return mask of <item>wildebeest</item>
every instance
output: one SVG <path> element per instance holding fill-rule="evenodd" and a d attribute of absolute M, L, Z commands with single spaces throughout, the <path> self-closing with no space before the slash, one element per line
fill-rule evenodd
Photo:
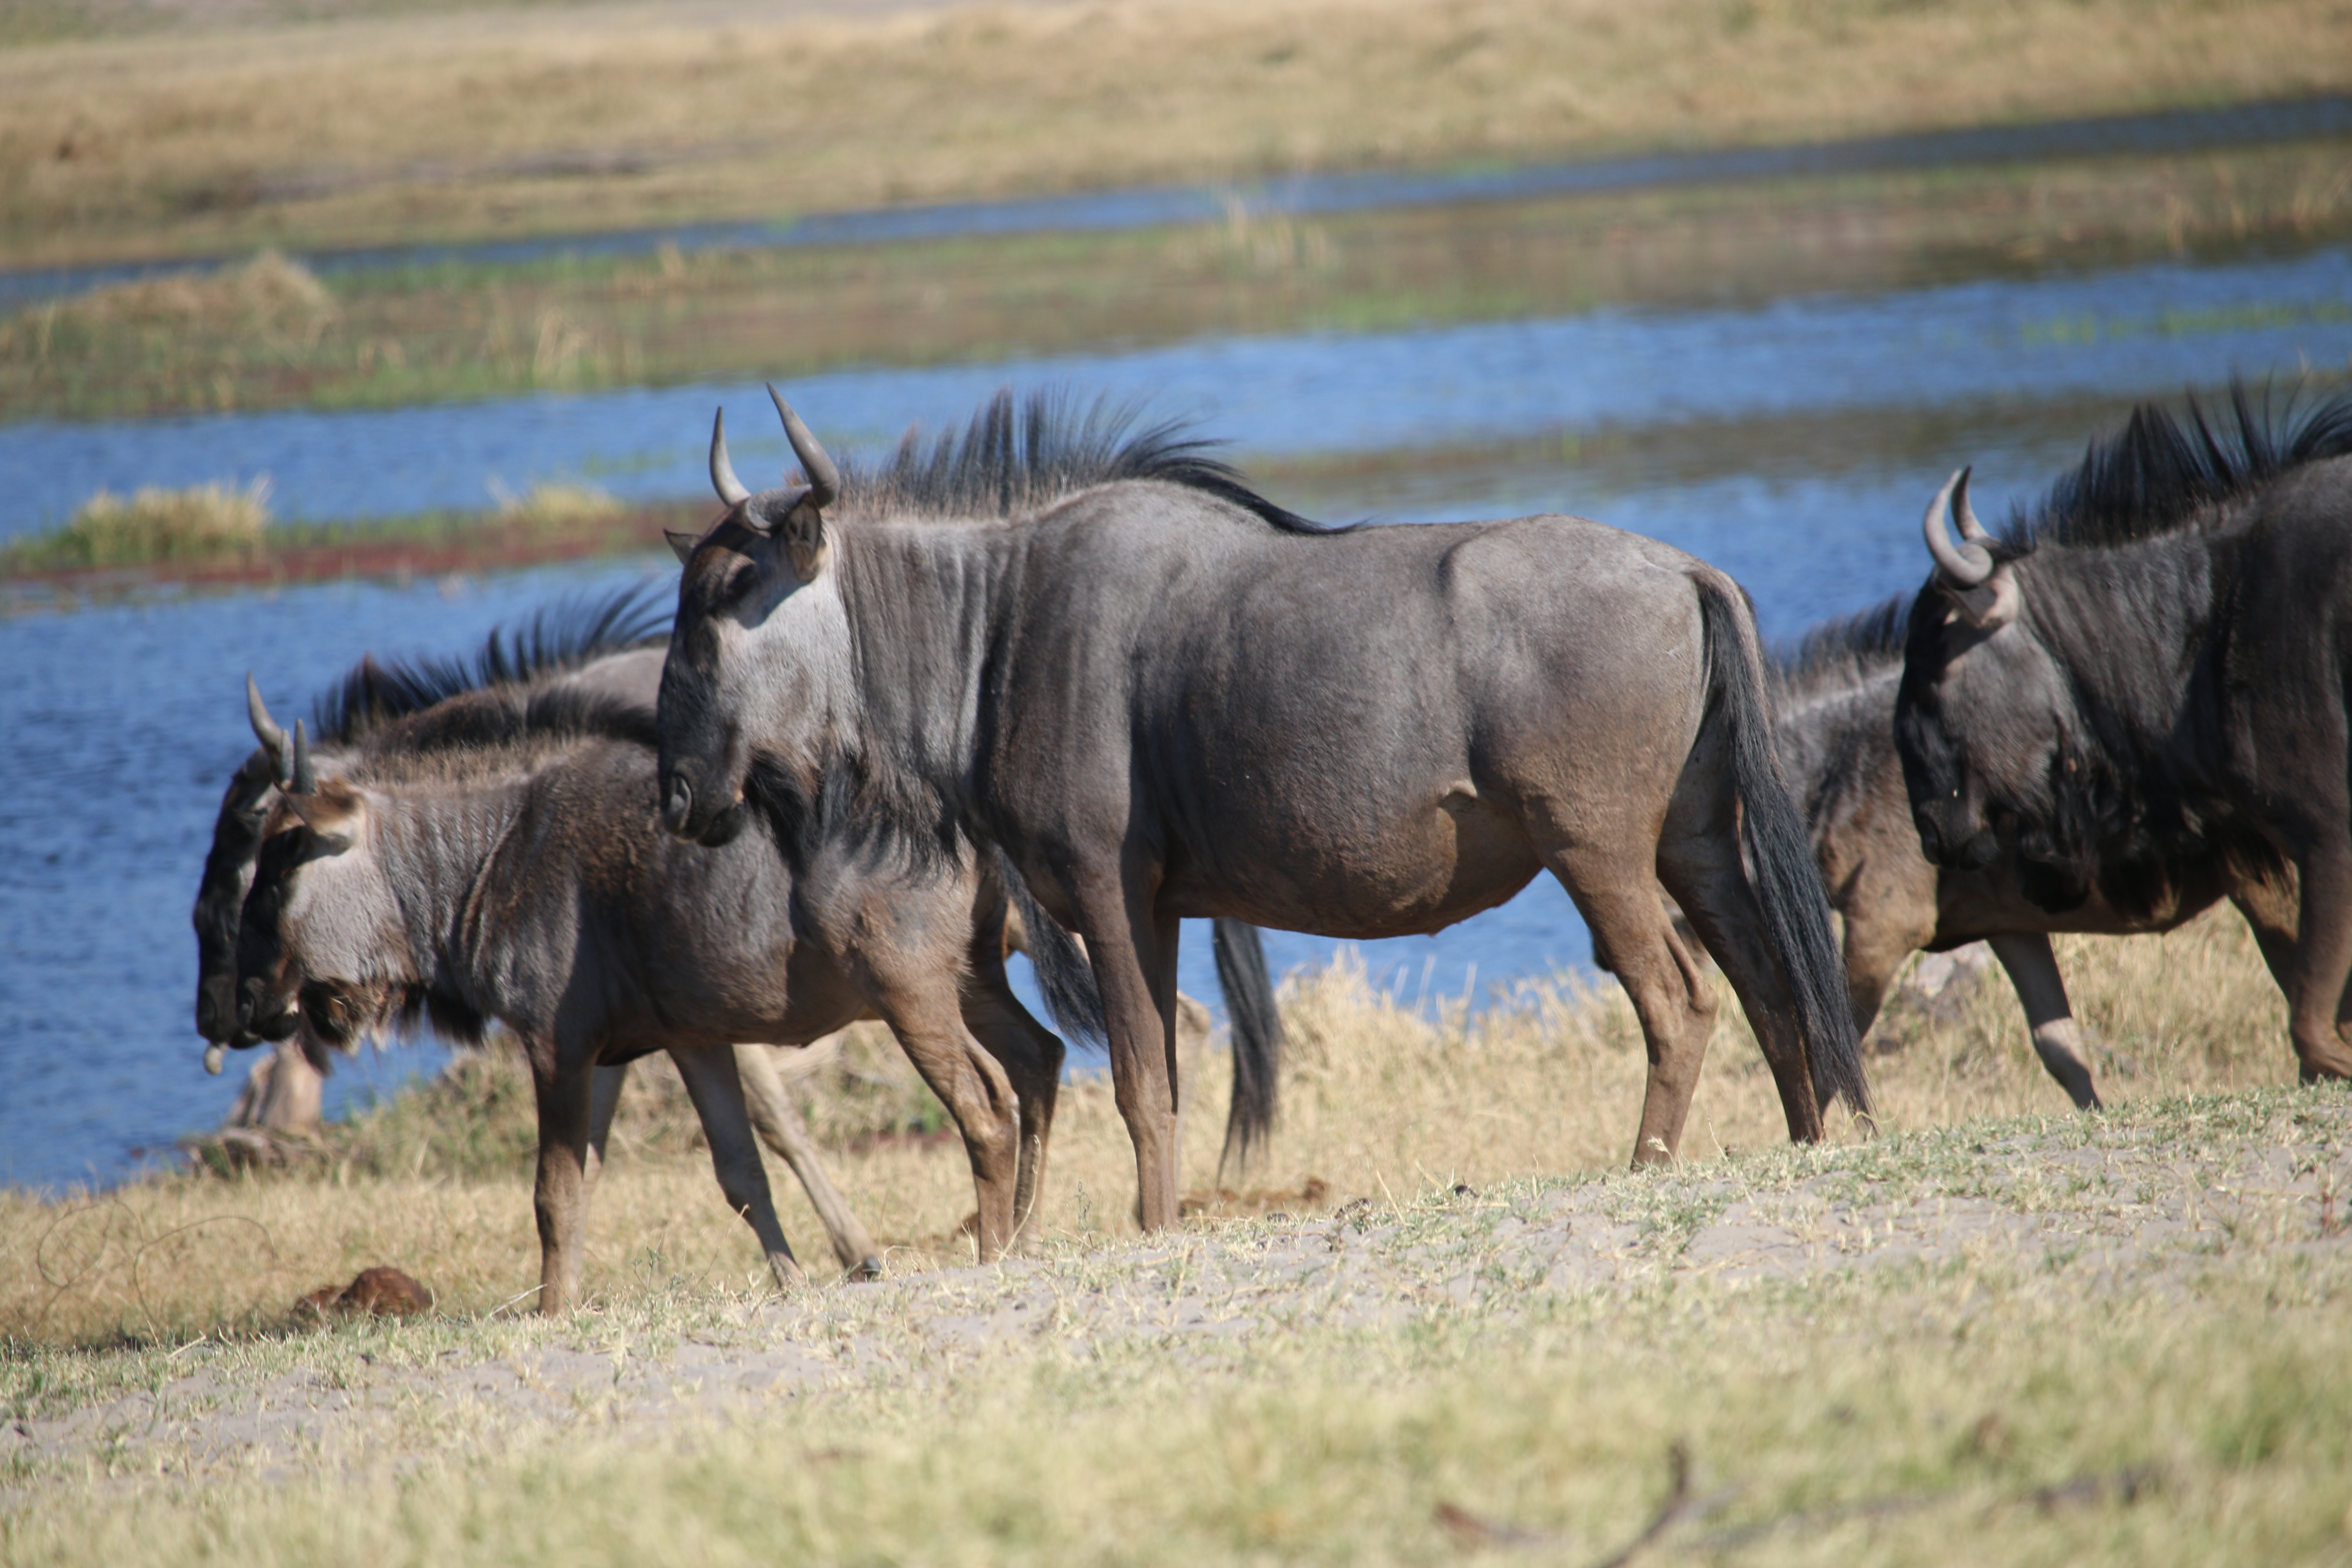
<path fill-rule="evenodd" d="M 1734 984 L 1772 1068 L 1792 1138 L 1821 1135 L 1820 1089 L 1866 1110 L 1867 1093 L 1818 876 L 1773 758 L 1759 645 L 1744 595 L 1727 576 L 1670 547 L 1573 517 L 1343 531 L 1316 526 L 1257 496 L 1178 432 L 1004 396 L 953 436 L 846 480 L 779 396 L 775 402 L 808 482 L 751 495 L 735 477 L 716 427 L 711 477 L 729 510 L 700 538 L 673 537 L 686 567 L 660 699 L 662 820 L 688 840 L 722 839 L 756 805 L 790 821 L 854 820 L 901 853 L 940 852 L 971 838 L 1000 845 L 1049 913 L 1084 935 L 1105 1005 L 1117 1099 L 1137 1150 L 1141 1222 L 1162 1227 L 1178 1217 L 1171 1026 L 1180 917 L 1211 915 L 1349 938 L 1433 931 L 1505 900 L 1546 868 L 1568 888 L 1641 1017 L 1652 1065 L 1634 1158 L 1673 1157 L 1714 1019 L 1711 989 L 1664 908 L 1670 891 Z"/>
<path fill-rule="evenodd" d="M 751 1225 L 782 1283 L 797 1279 L 751 1136 L 734 1042 L 803 1043 L 878 1011 L 962 1130 L 980 1195 L 982 1256 L 1000 1253 L 1029 1214 L 1058 1079 L 1063 1047 L 1019 1005 L 1003 974 L 1004 888 L 981 857 L 889 879 L 844 858 L 792 877 L 760 832 L 719 849 L 677 844 L 654 825 L 649 714 L 640 708 L 540 700 L 507 737 L 459 750 L 373 757 L 321 779 L 297 726 L 294 773 L 273 805 L 240 924 L 240 1025 L 266 1039 L 301 1030 L 332 1047 L 404 1016 L 426 1015 L 442 1036 L 474 1039 L 494 1016 L 521 1040 L 538 1096 L 541 1147 L 535 1200 L 542 1245 L 541 1308 L 560 1312 L 573 1300 L 589 1165 L 593 1069 L 659 1048 L 671 1053 L 702 1121 L 723 1193 Z"/>
<path fill-rule="evenodd" d="M 2232 384 L 2227 414 L 2215 418 L 2192 401 L 2183 420 L 2148 405 L 1997 537 L 1975 521 L 1961 472 L 1932 501 L 1922 526 L 1936 571 L 1910 608 L 1895 731 L 1922 847 L 1937 865 L 1976 870 L 2011 852 L 2024 896 L 2053 912 L 2081 909 L 2094 898 L 2132 917 L 2199 898 L 2198 875 L 2279 890 L 2265 918 L 2248 909 L 2274 971 L 2284 970 L 2293 1039 L 2305 1079 L 2352 1075 L 2352 1054 L 2338 1029 L 2352 953 L 2352 742 L 2347 742 L 2346 613 L 2352 610 L 2352 395 L 2337 394 L 2297 416 Z M 1948 507 L 1962 536 L 1957 546 L 1945 531 Z"/>
<path fill-rule="evenodd" d="M 1867 1033 L 1902 963 L 1916 950 L 1944 951 L 1984 940 L 2005 968 L 2026 1014 L 2032 1045 L 2045 1067 L 2082 1109 L 2100 1103 L 2048 935 L 2053 932 L 2118 934 L 2171 930 L 2227 895 L 2244 911 L 2283 985 L 2292 968 L 2294 926 L 2293 874 L 2234 866 L 2225 856 L 2185 854 L 2153 900 L 2119 909 L 2095 889 L 2081 905 L 2055 912 L 2027 899 L 2014 857 L 2004 852 L 1981 868 L 1936 868 L 1922 852 L 1893 733 L 1896 691 L 1902 671 L 1906 599 L 1897 598 L 1863 614 L 1816 627 L 1793 649 L 1774 659 L 1775 731 L 1785 773 L 1807 819 L 1832 909 L 1842 916 L 1847 988 L 1858 1033 Z"/>

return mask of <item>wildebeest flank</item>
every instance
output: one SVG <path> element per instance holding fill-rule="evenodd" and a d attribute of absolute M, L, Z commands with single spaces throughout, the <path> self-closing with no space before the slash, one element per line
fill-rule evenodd
<path fill-rule="evenodd" d="M 1640 1015 L 1652 1061 L 1635 1159 L 1673 1157 L 1714 1019 L 1711 989 L 1664 910 L 1671 892 L 1732 981 L 1771 1065 L 1792 1138 L 1820 1135 L 1816 1084 L 1864 1108 L 1867 1093 L 1817 873 L 1773 760 L 1759 648 L 1744 596 L 1724 575 L 1672 548 L 1574 517 L 1328 531 L 1273 506 L 1169 427 L 1147 431 L 1002 396 L 964 433 L 847 481 L 777 398 L 809 482 L 752 496 L 737 481 L 715 431 L 712 478 L 730 510 L 699 540 L 677 540 L 686 567 L 660 702 L 663 820 L 687 838 L 723 837 L 761 797 L 811 820 L 846 819 L 914 854 L 975 837 L 1001 845 L 1048 911 L 1085 936 L 1105 1004 L 1117 1099 L 1137 1148 L 1142 1221 L 1161 1227 L 1178 1217 L 1171 1037 L 1179 919 L 1216 915 L 1347 938 L 1431 931 L 1503 901 L 1547 868 L 1569 889 Z"/>
<path fill-rule="evenodd" d="M 2255 921 L 2274 970 L 2285 971 L 2293 1040 L 2305 1079 L 2352 1076 L 2352 1054 L 2338 1029 L 2352 962 L 2352 730 L 2347 717 L 2347 613 L 2352 613 L 2352 394 L 2277 415 L 2237 384 L 2218 419 L 2192 403 L 2184 420 L 2143 405 L 2118 437 L 2094 445 L 2081 465 L 1997 538 L 1975 521 L 1961 473 L 1930 504 L 1922 526 L 1936 572 L 1911 608 L 1895 731 L 1923 849 L 1938 865 L 1975 870 L 2013 852 L 2024 895 L 2054 912 L 2079 909 L 2095 897 L 2132 915 L 2178 902 L 2189 872 L 2221 864 L 2238 888 L 2295 877 L 2297 901 Z M 1945 531 L 1948 507 L 1961 531 L 1958 545 Z"/>
<path fill-rule="evenodd" d="M 1896 690 L 1902 669 L 1905 599 L 1816 628 L 1773 663 L 1776 735 L 1785 773 L 1806 816 L 1832 905 L 1842 918 L 1847 986 L 1858 1033 L 1869 1030 L 1900 963 L 1917 949 L 1942 952 L 1979 939 L 1988 942 L 2017 990 L 2037 1056 L 2080 1108 L 2095 1109 L 2100 1102 L 2048 933 L 2123 934 L 2172 930 L 2227 895 L 2245 914 L 2283 986 L 2293 972 L 2294 894 L 2292 871 L 2250 873 L 2223 856 L 2184 854 L 2147 900 L 2119 909 L 2098 892 L 2063 912 L 2044 909 L 2025 896 L 2014 856 L 2004 852 L 1982 868 L 1937 868 L 1923 854 L 1893 736 Z"/>

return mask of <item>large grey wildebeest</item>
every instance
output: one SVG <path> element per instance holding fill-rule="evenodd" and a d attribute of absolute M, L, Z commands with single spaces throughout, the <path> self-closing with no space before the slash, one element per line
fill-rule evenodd
<path fill-rule="evenodd" d="M 2126 934 L 2172 930 L 2227 896 L 2244 912 L 2283 986 L 2293 967 L 2294 921 L 2293 872 L 2235 865 L 2224 855 L 2187 851 L 2133 903 L 2120 907 L 2095 888 L 2080 904 L 2053 911 L 2026 896 L 2027 876 L 2011 852 L 1980 868 L 1936 867 L 1922 851 L 1894 737 L 1896 689 L 1902 673 L 1906 598 L 1897 598 L 1863 614 L 1818 626 L 1773 664 L 1776 736 L 1783 767 L 1807 820 L 1832 906 L 1842 918 L 1847 989 L 1858 1033 L 1867 1033 L 1902 963 L 1916 950 L 1940 952 L 1983 940 L 2001 963 L 2026 1014 L 2032 1047 L 2048 1071 L 2083 1110 L 2101 1103 L 2049 937 L 2053 932 Z"/>
<path fill-rule="evenodd" d="M 298 1029 L 324 1045 L 347 1044 L 360 1030 L 421 1011 L 444 1033 L 466 1039 L 495 1016 L 522 1039 L 540 1098 L 543 1306 L 561 1310 L 576 1279 L 578 1231 L 618 1079 L 614 1066 L 652 1048 L 669 1050 L 702 1119 L 726 1198 L 753 1226 L 782 1282 L 796 1278 L 744 1120 L 744 1079 L 791 1118 L 766 1050 L 729 1041 L 803 1043 L 861 1016 L 882 1016 L 960 1123 L 980 1191 L 982 1256 L 995 1256 L 1034 1215 L 1062 1047 L 1019 1006 L 1003 973 L 1011 917 L 992 856 L 965 855 L 912 868 L 878 866 L 853 843 L 791 875 L 761 831 L 716 848 L 678 846 L 654 825 L 650 705 L 614 695 L 610 683 L 458 693 L 391 724 L 417 731 L 407 745 L 370 736 L 364 755 L 322 775 L 298 726 L 295 773 L 270 809 L 238 925 L 240 1030 L 268 1038 Z M 1030 946 L 1044 988 L 1085 1019 L 1092 1006 L 1085 963 L 1057 927 L 1035 919 Z M 1273 1010 L 1255 931 L 1220 931 L 1221 954 L 1260 976 L 1255 994 L 1227 984 L 1237 1019 Z M 1271 1089 L 1271 1062 L 1246 1063 L 1254 1030 L 1237 1027 L 1236 1059 Z M 586 1145 L 576 1145 L 578 1096 L 597 1066 Z M 1240 1103 L 1235 1121 L 1261 1130 L 1269 1107 Z M 255 704 L 256 732 L 273 750 L 275 727 Z M 707 899 L 741 917 L 711 928 Z M 1259 1041 L 1279 1037 L 1256 1019 Z"/>
<path fill-rule="evenodd" d="M 807 481 L 752 495 L 735 476 L 718 425 L 710 468 L 727 512 L 700 537 L 672 537 L 686 567 L 660 699 L 662 820 L 686 840 L 722 838 L 755 806 L 785 822 L 855 821 L 902 855 L 938 852 L 970 839 L 999 845 L 1048 913 L 1084 936 L 1105 1005 L 1117 1100 L 1136 1147 L 1144 1226 L 1177 1219 L 1173 1024 L 1179 919 L 1206 914 L 1353 939 L 1431 931 L 1502 902 L 1547 868 L 1566 886 L 1640 1016 L 1651 1061 L 1635 1160 L 1674 1156 L 1716 1012 L 1707 978 L 1665 912 L 1671 892 L 1733 983 L 1770 1063 L 1792 1138 L 1817 1139 L 1827 1094 L 1866 1110 L 1867 1091 L 1817 871 L 1774 762 L 1759 644 L 1743 595 L 1724 574 L 1670 547 L 1576 518 L 1326 530 L 1263 500 L 1178 432 L 1003 396 L 932 447 L 909 438 L 887 468 L 844 476 L 779 396 L 774 399 Z"/>
<path fill-rule="evenodd" d="M 1922 526 L 1935 572 L 1910 608 L 1894 729 L 1922 848 L 1937 865 L 1973 871 L 2013 854 L 2023 894 L 2046 910 L 2078 910 L 2094 899 L 2132 916 L 2211 896 L 2212 879 L 2272 891 L 2247 912 L 2289 999 L 2292 1040 L 2305 1080 L 2352 1075 L 2352 1054 L 2340 1029 L 2352 953 L 2352 729 L 2346 708 L 2352 641 L 2352 394 L 2276 414 L 2237 384 L 2219 417 L 2191 403 L 2183 419 L 2148 404 L 1997 537 L 1974 519 L 1962 471 L 1931 501 Z"/>

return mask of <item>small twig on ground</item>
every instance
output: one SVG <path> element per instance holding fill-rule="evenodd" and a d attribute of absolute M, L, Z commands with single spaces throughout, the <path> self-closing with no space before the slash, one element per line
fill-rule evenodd
<path fill-rule="evenodd" d="M 1733 1493 L 1728 1489 L 1700 1500 L 1691 1497 L 1689 1456 L 1686 1445 L 1677 1438 L 1668 1448 L 1671 1480 L 1668 1494 L 1644 1529 L 1622 1548 L 1596 1563 L 1594 1568 L 1622 1568 L 1685 1519 L 1704 1517 L 1720 1508 Z M 1452 1503 L 1441 1501 L 1434 1510 L 1434 1517 L 1465 1550 L 1493 1547 L 1531 1547 L 1551 1543 L 1554 1538 L 1547 1532 L 1532 1531 L 1475 1515 Z"/>

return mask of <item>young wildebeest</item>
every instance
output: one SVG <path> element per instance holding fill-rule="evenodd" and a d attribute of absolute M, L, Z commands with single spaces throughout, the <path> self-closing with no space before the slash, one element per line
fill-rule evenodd
<path fill-rule="evenodd" d="M 1978 870 L 2013 851 L 2022 893 L 2046 910 L 2079 910 L 2094 898 L 2132 915 L 2194 900 L 2217 874 L 2230 891 L 2265 886 L 2274 896 L 2246 910 L 2289 996 L 2292 1037 L 2305 1079 L 2352 1076 L 2352 1055 L 2339 1028 L 2352 960 L 2352 735 L 2347 735 L 2346 614 L 2352 611 L 2352 395 L 2339 394 L 2301 416 L 2277 420 L 2233 384 L 2229 416 L 2217 422 L 2192 403 L 2185 425 L 2151 405 L 2137 409 L 2120 438 L 2094 446 L 2080 467 L 1997 538 L 1976 522 L 1960 473 L 1932 501 L 1922 524 L 1936 572 L 1911 608 L 1895 732 L 1925 853 L 1939 866 Z M 1948 504 L 1962 534 L 1957 547 L 1944 530 Z"/>
<path fill-rule="evenodd" d="M 1018 411 L 1005 395 L 953 437 L 848 484 L 779 396 L 776 405 L 810 482 L 752 496 L 736 480 L 717 429 L 710 466 L 727 512 L 700 540 L 674 539 L 686 565 L 660 702 L 662 820 L 686 839 L 723 838 L 753 803 L 811 821 L 851 816 L 894 843 L 998 843 L 1049 912 L 1084 936 L 1106 1007 L 1117 1099 L 1137 1149 L 1142 1223 L 1163 1227 L 1178 1217 L 1171 1032 L 1179 918 L 1208 914 L 1354 939 L 1433 931 L 1505 900 L 1546 868 L 1569 889 L 1641 1016 L 1652 1065 L 1634 1158 L 1673 1157 L 1714 1019 L 1710 985 L 1665 912 L 1670 891 L 1733 982 L 1772 1068 L 1792 1138 L 1820 1136 L 1819 1090 L 1868 1102 L 1818 875 L 1775 763 L 1753 620 L 1731 580 L 1677 550 L 1576 518 L 1326 531 L 1260 499 L 1168 426 L 1131 436 L 1119 419 L 1065 419 L 1043 400 Z"/>
<path fill-rule="evenodd" d="M 541 1308 L 565 1310 L 576 1292 L 595 1067 L 668 1049 L 702 1119 L 725 1197 L 751 1224 L 781 1281 L 797 1279 L 751 1136 L 733 1042 L 805 1043 L 863 1016 L 882 1016 L 962 1129 L 979 1191 L 982 1256 L 996 1257 L 1032 1214 L 1063 1048 L 1013 997 L 1003 973 L 1005 890 L 989 861 L 972 855 L 908 872 L 877 868 L 853 848 L 792 876 L 761 831 L 722 847 L 681 845 L 653 822 L 651 714 L 633 705 L 540 696 L 506 736 L 462 749 L 373 755 L 321 779 L 296 727 L 294 773 L 272 806 L 239 928 L 240 1026 L 266 1039 L 302 1030 L 328 1046 L 345 1046 L 363 1030 L 422 1013 L 446 1037 L 472 1038 L 494 1017 L 519 1036 L 532 1069 L 541 1131 L 536 1200 L 542 1247 Z"/>
<path fill-rule="evenodd" d="M 1832 906 L 1843 917 L 1847 987 L 1858 1032 L 1868 1032 L 1900 963 L 1916 950 L 1944 951 L 1979 940 L 1986 941 L 2007 972 L 2026 1013 L 2033 1047 L 2050 1073 L 2084 1110 L 2100 1104 L 2048 935 L 2053 931 L 2124 934 L 2172 930 L 2227 895 L 2244 911 L 2283 985 L 2292 970 L 2294 925 L 2293 872 L 2251 875 L 2221 855 L 2184 856 L 2160 881 L 2142 884 L 2151 898 L 2120 908 L 2095 889 L 2081 904 L 2059 912 L 2026 897 L 2023 871 L 2007 852 L 1979 869 L 1937 868 L 1922 854 L 1893 733 L 1896 689 L 1902 668 L 1905 600 L 1894 600 L 1870 612 L 1815 628 L 1792 654 L 1774 660 L 1775 731 L 1783 768 L 1808 821 Z"/>

